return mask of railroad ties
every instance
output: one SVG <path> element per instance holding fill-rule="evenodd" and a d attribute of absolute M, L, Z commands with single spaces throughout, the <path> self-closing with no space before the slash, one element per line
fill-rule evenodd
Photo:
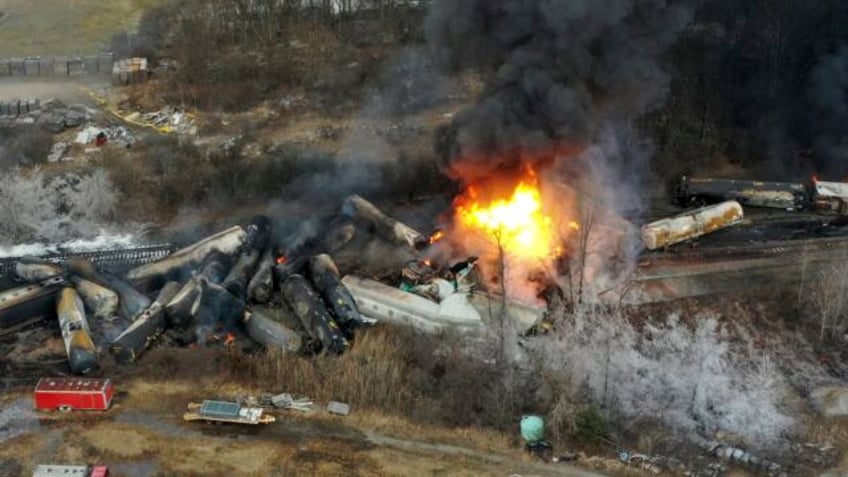
<path fill-rule="evenodd" d="M 160 244 L 123 249 L 76 252 L 56 252 L 38 257 L 53 263 L 63 263 L 70 257 L 74 256 L 84 258 L 98 267 L 115 271 L 125 270 L 140 265 L 160 260 L 178 249 L 176 244 Z M 21 257 L 11 257 L 7 258 L 0 258 L 0 278 L 14 272 L 15 264 Z"/>

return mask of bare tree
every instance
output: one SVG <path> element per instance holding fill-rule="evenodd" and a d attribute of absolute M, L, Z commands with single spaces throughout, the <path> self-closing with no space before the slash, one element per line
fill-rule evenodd
<path fill-rule="evenodd" d="M 822 341 L 828 337 L 832 338 L 843 334 L 848 328 L 848 268 L 841 264 L 822 265 L 811 284 L 807 296 L 810 305 L 814 314 L 818 316 L 820 328 L 820 337 Z"/>
<path fill-rule="evenodd" d="M 577 233 L 576 242 L 573 238 L 574 223 L 562 224 L 558 227 L 559 231 L 560 241 L 571 245 L 568 251 L 567 270 L 560 271 L 565 280 L 565 285 L 568 289 L 563 291 L 572 306 L 576 307 L 584 302 L 586 283 L 586 270 L 588 258 L 590 251 L 590 237 L 594 221 L 595 207 L 590 201 L 580 200 L 579 208 L 579 220 L 577 226 Z"/>

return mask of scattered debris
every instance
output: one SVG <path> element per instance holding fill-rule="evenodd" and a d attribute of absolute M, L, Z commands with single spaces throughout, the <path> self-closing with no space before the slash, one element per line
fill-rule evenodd
<path fill-rule="evenodd" d="M 100 147 L 110 142 L 126 147 L 131 146 L 137 142 L 135 138 L 126 126 L 116 126 L 98 127 L 90 125 L 79 131 L 75 137 L 74 143 L 84 145 L 94 144 L 95 146 Z"/>
<path fill-rule="evenodd" d="M 306 99 L 303 95 L 299 94 L 295 94 L 293 95 L 288 95 L 281 97 L 278 103 L 280 107 L 286 110 L 289 110 L 296 107 L 302 106 L 306 103 Z"/>
<path fill-rule="evenodd" d="M 650 457 L 646 455 L 637 453 L 631 454 L 627 452 L 622 452 L 620 456 L 620 460 L 630 466 L 636 467 L 653 475 L 659 475 L 663 470 L 661 466 L 654 463 L 656 459 Z"/>
<path fill-rule="evenodd" d="M 87 126 L 87 127 L 78 132 L 73 141 L 77 144 L 81 144 L 86 145 L 92 143 L 96 137 L 100 132 L 99 128 L 92 126 Z"/>
<path fill-rule="evenodd" d="M 286 393 L 271 396 L 272 405 L 276 408 L 281 409 L 289 409 L 307 412 L 313 410 L 313 401 L 308 398 L 301 398 L 295 399 L 292 394 Z"/>
<path fill-rule="evenodd" d="M 205 400 L 201 403 L 188 403 L 188 411 L 183 415 L 183 419 L 187 421 L 202 420 L 214 422 L 222 422 L 242 424 L 265 424 L 272 423 L 276 421 L 275 417 L 264 413 L 264 410 L 260 407 L 244 407 L 235 402 L 209 400 Z"/>
<path fill-rule="evenodd" d="M 158 111 L 149 113 L 132 113 L 121 117 L 126 121 L 144 126 L 153 128 L 163 133 L 171 133 L 187 135 L 194 135 L 198 132 L 195 123 L 194 116 L 180 108 L 171 106 L 166 106 Z"/>
<path fill-rule="evenodd" d="M 65 160 L 65 153 L 67 152 L 69 145 L 65 142 L 57 142 L 52 145 L 49 153 L 47 157 L 47 163 L 53 163 L 60 162 Z"/>
<path fill-rule="evenodd" d="M 760 458 L 742 449 L 731 446 L 725 445 L 715 441 L 708 441 L 694 436 L 693 441 L 713 456 L 723 460 L 728 460 L 746 466 L 750 469 L 765 473 L 771 476 L 776 476 L 781 475 L 781 465 L 775 462 Z"/>
<path fill-rule="evenodd" d="M 345 403 L 334 401 L 330 401 L 327 405 L 327 412 L 333 414 L 344 416 L 348 416 L 350 413 L 350 405 Z"/>

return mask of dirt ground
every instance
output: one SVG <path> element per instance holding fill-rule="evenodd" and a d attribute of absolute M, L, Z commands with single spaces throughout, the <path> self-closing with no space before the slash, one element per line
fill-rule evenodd
<path fill-rule="evenodd" d="M 255 427 L 182 421 L 181 416 L 187 402 L 204 398 L 245 395 L 255 391 L 207 379 L 195 381 L 150 381 L 134 378 L 117 384 L 117 394 L 111 410 L 104 414 L 78 413 L 67 415 L 31 411 L 29 392 L 21 390 L 1 395 L 2 408 L 15 409 L 15 418 L 2 426 L 19 429 L 16 434 L 0 434 L 0 462 L 12 460 L 20 466 L 22 475 L 29 475 L 35 465 L 42 463 L 89 464 L 106 463 L 114 476 L 200 475 L 209 476 L 335 476 L 339 475 L 434 476 L 520 475 L 525 476 L 591 476 L 596 474 L 563 464 L 543 463 L 523 453 L 504 436 L 459 429 L 451 444 L 432 444 L 451 430 L 429 429 L 368 413 L 358 416 L 356 410 L 348 417 L 331 416 L 319 411 L 305 414 L 290 410 L 278 413 L 276 423 Z"/>
<path fill-rule="evenodd" d="M 88 77 L 71 80 L 63 77 L 58 78 L 44 77 L 39 79 L 21 78 L 6 78 L 0 79 L 0 101 L 24 98 L 36 98 L 42 101 L 53 98 L 60 100 L 68 104 L 82 103 L 91 106 L 95 106 L 94 102 L 86 92 L 86 88 L 95 88 L 109 83 L 109 78 Z"/>
<path fill-rule="evenodd" d="M 0 56 L 47 55 L 71 55 L 92 54 L 107 48 L 112 34 L 124 30 L 135 30 L 143 10 L 162 4 L 164 0 L 111 0 L 107 1 L 85 0 L 0 0 Z"/>

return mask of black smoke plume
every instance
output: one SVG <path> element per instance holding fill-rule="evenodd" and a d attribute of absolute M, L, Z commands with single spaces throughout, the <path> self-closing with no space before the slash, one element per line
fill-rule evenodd
<path fill-rule="evenodd" d="M 661 66 L 661 58 L 693 16 L 693 8 L 688 0 L 435 0 L 428 15 L 426 33 L 438 64 L 454 72 L 470 69 L 479 72 L 487 83 L 479 103 L 457 115 L 452 123 L 439 132 L 436 146 L 443 170 L 468 182 L 488 176 L 499 169 L 514 170 L 521 162 L 550 160 L 555 156 L 580 151 L 607 123 L 630 119 L 658 105 L 668 89 L 668 76 Z"/>
<path fill-rule="evenodd" d="M 845 161 L 848 156 L 848 46 L 843 46 L 834 53 L 823 57 L 812 73 L 811 103 L 813 142 L 815 150 L 815 167 L 818 172 L 834 175 L 843 174 L 848 170 Z"/>

